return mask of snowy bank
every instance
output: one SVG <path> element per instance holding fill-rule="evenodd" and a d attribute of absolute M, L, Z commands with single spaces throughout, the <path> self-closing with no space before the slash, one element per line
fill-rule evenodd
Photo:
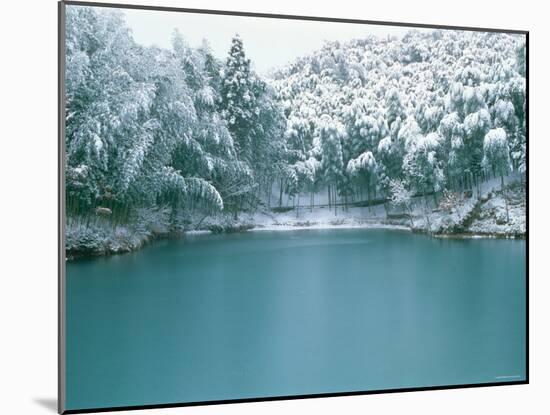
<path fill-rule="evenodd" d="M 448 211 L 440 209 L 434 209 L 428 214 L 419 214 L 414 222 L 414 230 L 424 231 L 435 236 L 464 237 L 526 238 L 526 201 L 525 188 L 520 180 L 510 180 L 503 192 L 497 179 L 483 184 L 479 190 L 479 194 L 473 194 L 470 198 L 461 197 L 453 208 Z"/>
<path fill-rule="evenodd" d="M 188 215 L 170 227 L 166 215 L 148 213 L 148 222 L 139 226 L 125 225 L 114 226 L 104 219 L 68 221 L 66 229 L 66 251 L 68 259 L 86 256 L 117 254 L 138 250 L 148 243 L 158 239 L 181 238 L 187 235 L 210 233 L 230 233 L 252 231 L 286 231 L 300 229 L 385 229 L 413 231 L 441 238 L 524 238 L 526 234 L 526 216 L 525 189 L 520 180 L 510 179 L 503 193 L 497 180 L 485 182 L 478 191 L 457 196 L 452 206 L 445 209 L 435 204 L 434 197 L 412 199 L 410 214 L 389 209 L 382 204 L 369 207 L 338 207 L 336 211 L 325 206 L 295 208 L 276 212 L 267 210 L 250 213 L 241 213 L 237 219 L 227 213 L 206 217 Z"/>

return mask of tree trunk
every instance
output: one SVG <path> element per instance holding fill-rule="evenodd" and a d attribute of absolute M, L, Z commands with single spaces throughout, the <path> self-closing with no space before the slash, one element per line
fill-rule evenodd
<path fill-rule="evenodd" d="M 425 188 L 424 192 L 425 208 L 425 213 L 427 225 L 427 230 L 430 231 L 431 231 L 431 225 L 429 215 L 429 207 L 428 202 L 427 191 Z"/>
<path fill-rule="evenodd" d="M 367 184 L 367 192 L 368 204 L 368 208 L 369 212 L 372 212 L 371 205 L 371 193 L 370 184 Z"/>
<path fill-rule="evenodd" d="M 335 216 L 337 216 L 337 201 L 336 196 L 337 192 L 336 190 L 336 186 L 335 186 L 332 193 L 333 193 L 333 201 Z"/>
<path fill-rule="evenodd" d="M 283 180 L 281 177 L 280 182 L 280 186 L 279 203 L 279 207 L 282 207 L 283 191 Z"/>
<path fill-rule="evenodd" d="M 424 189 L 424 193 L 423 196 L 425 204 L 426 209 L 428 209 L 428 202 L 427 191 L 428 190 Z"/>
<path fill-rule="evenodd" d="M 508 205 L 507 194 L 504 183 L 503 175 L 501 175 L 501 189 L 505 203 L 506 212 L 507 222 L 508 223 L 510 222 L 509 215 L 509 210 Z"/>
<path fill-rule="evenodd" d="M 413 218 L 412 220 L 413 216 L 412 206 L 409 203 L 407 206 L 409 213 L 409 217 L 410 221 L 411 229 L 414 227 Z"/>
<path fill-rule="evenodd" d="M 268 208 L 271 208 L 270 201 L 271 201 L 272 189 L 273 185 L 273 181 L 270 180 L 269 188 L 268 191 L 269 191 L 268 196 Z"/>

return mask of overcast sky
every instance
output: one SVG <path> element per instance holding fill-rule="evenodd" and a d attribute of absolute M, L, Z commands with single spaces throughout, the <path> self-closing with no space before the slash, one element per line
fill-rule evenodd
<path fill-rule="evenodd" d="M 390 35 L 400 37 L 410 29 L 401 27 L 327 22 L 229 16 L 225 15 L 211 15 L 191 13 L 124 9 L 126 19 L 133 32 L 134 38 L 138 43 L 147 46 L 155 45 L 165 48 L 171 47 L 171 36 L 174 29 L 178 28 L 190 46 L 200 46 L 203 39 L 207 39 L 215 56 L 223 60 L 227 55 L 232 37 L 237 33 L 241 36 L 247 56 L 251 59 L 257 72 L 264 75 L 270 69 L 287 63 L 320 48 L 325 40 L 332 40 L 346 41 L 371 35 L 385 36 Z"/>

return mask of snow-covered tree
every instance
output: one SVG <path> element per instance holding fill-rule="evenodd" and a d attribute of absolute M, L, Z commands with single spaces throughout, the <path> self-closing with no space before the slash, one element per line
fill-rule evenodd
<path fill-rule="evenodd" d="M 346 122 L 347 131 L 346 148 L 348 157 L 352 158 L 357 157 L 360 153 L 368 148 L 376 148 L 380 137 L 380 130 L 377 119 L 371 114 L 369 114 L 369 108 L 372 109 L 372 103 L 364 99 L 355 99 L 351 105 L 344 110 L 344 118 Z"/>
<path fill-rule="evenodd" d="M 446 182 L 452 186 L 459 182 L 464 174 L 465 162 L 462 158 L 462 153 L 464 146 L 464 129 L 459 115 L 456 111 L 445 115 L 442 119 L 439 125 L 438 131 L 442 139 L 440 147 L 440 156 L 442 160 L 448 159 L 444 169 L 446 177 Z"/>
<path fill-rule="evenodd" d="M 505 190 L 504 177 L 510 169 L 509 147 L 506 132 L 502 127 L 490 130 L 485 136 L 484 141 L 484 150 L 483 165 L 501 178 L 501 187 L 506 203 L 507 220 L 509 221 L 508 203 Z"/>
<path fill-rule="evenodd" d="M 297 198 L 296 207 L 300 207 L 300 192 L 310 192 L 310 207 L 313 208 L 314 199 L 313 199 L 318 172 L 320 169 L 320 162 L 313 157 L 311 157 L 305 161 L 298 161 L 288 169 L 287 178 L 287 193 L 294 198 Z"/>
<path fill-rule="evenodd" d="M 368 151 L 361 154 L 356 158 L 352 159 L 348 162 L 346 170 L 349 175 L 360 183 L 360 185 L 365 185 L 367 189 L 367 195 L 370 209 L 371 196 L 372 190 L 375 190 L 378 166 L 375 158 L 372 152 Z"/>
<path fill-rule="evenodd" d="M 431 133 L 426 136 L 422 136 L 409 146 L 403 162 L 403 169 L 408 180 L 418 192 L 423 193 L 425 197 L 428 193 L 432 193 L 436 200 L 436 193 L 443 189 L 444 181 L 444 175 L 441 167 L 441 163 L 437 156 L 441 138 L 437 133 Z"/>
<path fill-rule="evenodd" d="M 257 123 L 260 110 L 258 106 L 258 94 L 263 87 L 262 83 L 255 77 L 251 70 L 251 63 L 245 54 L 243 43 L 238 34 L 233 37 L 227 60 L 223 72 L 221 92 L 221 105 L 223 116 L 227 120 L 230 131 L 236 143 L 238 153 L 246 160 L 251 160 L 255 136 L 261 132 L 257 130 Z"/>
<path fill-rule="evenodd" d="M 333 121 L 329 115 L 322 116 L 322 125 L 320 129 L 320 138 L 322 149 L 322 168 L 324 173 L 324 177 L 328 187 L 329 205 L 333 205 L 335 210 L 335 215 L 337 212 L 337 191 L 342 182 L 344 169 L 342 148 L 341 141 L 345 136 L 345 130 L 341 123 Z"/>
<path fill-rule="evenodd" d="M 390 180 L 389 187 L 389 192 L 390 202 L 393 206 L 404 208 L 408 212 L 410 221 L 411 227 L 413 226 L 412 211 L 412 199 L 414 195 L 414 192 L 407 188 L 404 181 L 395 179 L 396 180 Z"/>
<path fill-rule="evenodd" d="M 394 123 L 404 118 L 405 113 L 403 104 L 401 96 L 397 88 L 393 87 L 387 93 L 385 97 L 387 112 L 387 121 L 390 129 Z"/>
<path fill-rule="evenodd" d="M 98 205 L 114 210 L 113 219 L 119 219 L 126 209 L 124 205 L 132 199 L 132 186 L 141 171 L 146 153 L 152 144 L 157 124 L 150 112 L 154 99 L 155 84 L 149 80 L 147 74 L 151 67 L 148 63 L 148 57 L 141 48 L 134 43 L 120 13 L 114 12 L 99 13 L 90 8 L 68 8 L 67 18 L 66 69 L 67 86 L 66 109 L 66 141 L 67 199 L 68 210 L 80 213 L 92 210 Z"/>

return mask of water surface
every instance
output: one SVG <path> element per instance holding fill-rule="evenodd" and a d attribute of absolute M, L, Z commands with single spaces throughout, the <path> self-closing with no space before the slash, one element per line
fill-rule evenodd
<path fill-rule="evenodd" d="M 506 240 L 444 240 L 393 230 L 336 229 L 193 236 L 181 240 L 157 242 L 136 253 L 67 263 L 67 409 L 74 409 L 372 390 L 525 380 L 525 241 Z"/>

